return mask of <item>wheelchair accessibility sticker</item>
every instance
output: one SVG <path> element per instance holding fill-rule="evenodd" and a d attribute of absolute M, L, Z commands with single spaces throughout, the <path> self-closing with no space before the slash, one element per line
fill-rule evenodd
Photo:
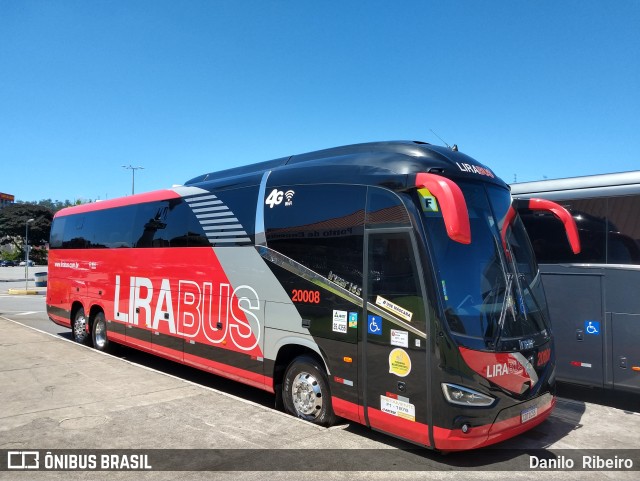
<path fill-rule="evenodd" d="M 586 334 L 595 335 L 600 335 L 600 322 L 598 321 L 586 320 L 588 321 L 584 321 L 585 330 Z"/>
<path fill-rule="evenodd" d="M 373 315 L 368 315 L 368 333 L 376 335 L 382 335 L 382 317 Z"/>

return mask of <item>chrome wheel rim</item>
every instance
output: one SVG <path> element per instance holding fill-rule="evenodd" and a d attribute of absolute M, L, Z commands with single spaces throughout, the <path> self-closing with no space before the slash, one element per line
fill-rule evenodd
<path fill-rule="evenodd" d="M 317 379 L 312 375 L 306 372 L 301 372 L 294 378 L 292 386 L 292 401 L 297 413 L 307 417 L 316 418 L 321 412 L 323 403 L 321 387 Z"/>
<path fill-rule="evenodd" d="M 79 339 L 86 335 L 86 319 L 84 315 L 79 315 L 75 318 L 73 331 L 75 339 Z"/>
<path fill-rule="evenodd" d="M 95 327 L 95 345 L 99 348 L 103 348 L 106 343 L 106 326 L 104 320 L 97 320 Z"/>

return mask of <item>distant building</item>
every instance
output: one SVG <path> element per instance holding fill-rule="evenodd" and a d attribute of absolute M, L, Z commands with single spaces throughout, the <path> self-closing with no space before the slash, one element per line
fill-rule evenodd
<path fill-rule="evenodd" d="M 2 208 L 6 206 L 15 202 L 15 198 L 14 195 L 2 193 L 0 193 L 0 208 Z"/>

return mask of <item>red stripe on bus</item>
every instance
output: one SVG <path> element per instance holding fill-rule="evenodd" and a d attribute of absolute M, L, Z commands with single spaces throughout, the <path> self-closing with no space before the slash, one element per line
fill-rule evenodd
<path fill-rule="evenodd" d="M 176 350 L 163 346 L 157 344 L 153 344 L 153 348 L 154 354 L 159 355 L 167 359 L 174 360 L 179 362 L 183 362 L 183 352 Z"/>
<path fill-rule="evenodd" d="M 368 414 L 369 422 L 371 427 L 382 431 L 405 439 L 424 446 L 430 446 L 428 434 L 428 425 L 399 417 L 368 407 Z"/>
<path fill-rule="evenodd" d="M 333 395 L 331 399 L 334 412 L 337 416 L 342 417 L 351 421 L 359 423 L 364 424 L 364 412 L 363 407 L 359 405 L 334 396 Z"/>
<path fill-rule="evenodd" d="M 151 297 L 142 304 L 138 304 L 140 321 L 139 327 L 143 329 L 145 319 L 152 320 L 159 316 L 155 329 L 166 335 L 175 335 L 178 328 L 185 329 L 190 328 L 180 324 L 180 315 L 190 312 L 196 324 L 191 334 L 184 337 L 205 344 L 211 343 L 213 339 L 229 350 L 258 357 L 264 357 L 254 330 L 249 334 L 245 333 L 251 320 L 240 306 L 240 294 L 233 295 L 235 291 L 213 249 L 204 247 L 187 248 L 109 249 L 53 249 L 49 255 L 50 271 L 47 298 L 50 305 L 70 310 L 75 301 L 84 306 L 85 312 L 90 312 L 95 305 L 100 305 L 107 319 L 118 320 L 128 319 L 126 326 L 134 325 L 131 306 L 136 300 L 131 297 L 135 290 L 135 278 L 145 281 L 142 290 L 145 297 L 148 292 L 145 286 L 152 285 Z M 71 298 L 64 302 L 52 301 L 69 297 L 65 283 L 68 275 L 73 281 Z M 217 321 L 225 323 L 226 330 L 220 333 L 212 331 Z M 179 263 L 167 264 L 168 255 L 180 259 Z M 160 296 L 168 282 L 171 296 Z M 184 300 L 187 294 L 192 297 L 194 302 L 188 303 Z M 174 313 L 169 319 L 163 317 L 166 312 Z M 232 336 L 242 328 L 242 335 Z M 183 298 L 179 296 L 182 282 Z M 138 345 L 137 341 L 133 340 L 129 344 Z M 217 319 L 221 312 L 224 319 Z"/>
<path fill-rule="evenodd" d="M 64 327 L 70 328 L 71 324 L 70 319 L 55 315 L 49 313 L 49 317 L 54 323 Z"/>
<path fill-rule="evenodd" d="M 376 429 L 425 446 L 429 446 L 428 427 L 426 424 L 408 420 L 400 417 L 385 413 L 376 409 L 368 408 L 368 416 L 371 428 Z M 336 415 L 352 421 L 364 424 L 365 422 L 364 410 L 363 406 L 332 396 L 332 406 Z"/>
<path fill-rule="evenodd" d="M 110 328 L 107 328 L 107 338 L 111 341 L 116 342 L 122 344 L 126 344 L 126 337 L 124 334 L 116 333 L 113 332 L 108 330 Z"/>
<path fill-rule="evenodd" d="M 140 340 L 131 336 L 126 336 L 126 345 L 133 347 L 143 350 L 150 353 L 155 353 L 153 344 L 149 341 Z"/>
<path fill-rule="evenodd" d="M 63 209 L 56 214 L 56 217 L 89 212 L 131 205 L 136 205 L 141 203 L 172 199 L 181 197 L 178 193 L 172 190 L 167 189 L 144 193 L 96 202 L 84 204 Z"/>
<path fill-rule="evenodd" d="M 135 343 L 130 341 L 134 339 L 117 333 L 109 332 L 108 336 L 110 340 L 126 346 L 134 347 L 141 350 L 170 360 L 182 362 L 187 365 L 219 375 L 269 392 L 274 393 L 272 378 L 264 375 L 245 370 L 190 354 L 183 354 L 183 352 L 162 346 L 156 345 L 135 339 Z"/>
<path fill-rule="evenodd" d="M 232 366 L 207 359 L 197 356 L 185 353 L 184 356 L 184 363 L 215 374 L 261 389 L 274 393 L 272 378 L 267 376 L 242 369 Z"/>

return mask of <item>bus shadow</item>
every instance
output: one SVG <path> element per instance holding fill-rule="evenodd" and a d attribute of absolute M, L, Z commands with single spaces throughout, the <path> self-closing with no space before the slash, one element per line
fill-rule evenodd
<path fill-rule="evenodd" d="M 273 408 L 275 404 L 275 399 L 274 395 L 262 390 L 189 366 L 118 344 L 112 343 L 109 350 L 110 355 L 163 373 L 231 395 L 236 396 L 269 408 Z M 65 330 L 56 334 L 62 338 L 72 341 L 73 337 L 71 331 Z"/>
<path fill-rule="evenodd" d="M 131 348 L 115 344 L 112 348 L 110 354 L 126 360 L 190 382 L 210 388 L 220 392 L 241 398 L 272 409 L 275 404 L 275 397 L 268 392 L 192 367 L 188 366 Z"/>
<path fill-rule="evenodd" d="M 565 383 L 557 383 L 558 395 L 563 398 L 601 405 L 610 407 L 633 413 L 640 413 L 640 393 L 614 391 L 609 389 L 595 388 Z"/>

